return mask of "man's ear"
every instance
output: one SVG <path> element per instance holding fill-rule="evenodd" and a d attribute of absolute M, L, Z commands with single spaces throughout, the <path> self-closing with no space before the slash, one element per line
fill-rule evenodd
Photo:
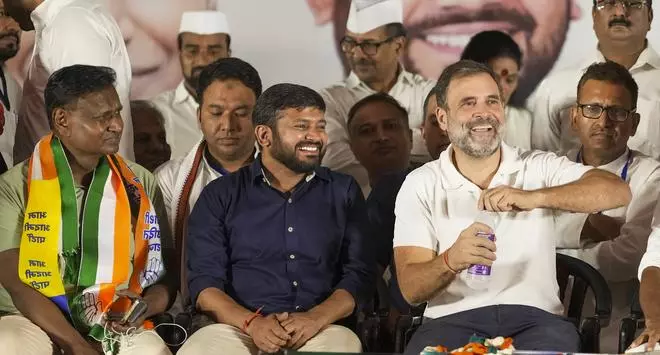
<path fill-rule="evenodd" d="M 634 136 L 636 133 L 638 126 L 640 122 L 640 114 L 638 113 L 634 113 L 631 118 L 632 122 L 632 127 L 630 136 Z"/>
<path fill-rule="evenodd" d="M 575 105 L 571 106 L 570 109 L 571 127 L 571 128 L 574 132 L 578 132 L 579 131 L 578 124 L 578 108 L 576 103 Z"/>
<path fill-rule="evenodd" d="M 64 136 L 70 136 L 71 132 L 69 122 L 70 117 L 67 111 L 62 108 L 55 108 L 52 112 L 51 123 L 51 127 L 54 132 L 58 132 L 59 135 Z"/>
<path fill-rule="evenodd" d="M 393 41 L 395 45 L 395 50 L 397 55 L 402 55 L 406 45 L 407 40 L 406 37 L 402 36 L 395 38 Z"/>
<path fill-rule="evenodd" d="M 265 125 L 257 125 L 255 128 L 255 137 L 258 144 L 263 148 L 267 147 L 271 147 L 273 139 L 272 134 L 272 129 Z"/>
<path fill-rule="evenodd" d="M 448 129 L 448 115 L 446 110 L 441 107 L 438 107 L 435 112 L 437 121 L 440 128 L 443 130 L 447 131 Z"/>

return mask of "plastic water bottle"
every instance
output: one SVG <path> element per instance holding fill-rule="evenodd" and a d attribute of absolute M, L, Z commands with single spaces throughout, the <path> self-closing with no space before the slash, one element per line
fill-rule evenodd
<path fill-rule="evenodd" d="M 467 270 L 466 278 L 466 282 L 469 287 L 476 290 L 483 290 L 488 288 L 490 282 L 491 266 L 475 264 L 470 266 Z M 475 221 L 486 225 L 494 230 L 495 219 L 492 212 L 481 211 L 477 216 Z M 478 232 L 476 236 L 487 238 L 494 242 L 495 240 L 495 234 L 489 233 Z"/>

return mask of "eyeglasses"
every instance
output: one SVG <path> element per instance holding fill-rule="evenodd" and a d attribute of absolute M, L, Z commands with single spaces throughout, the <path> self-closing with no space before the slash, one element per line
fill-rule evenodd
<path fill-rule="evenodd" d="M 635 109 L 629 110 L 617 107 L 604 107 L 600 105 L 592 104 L 577 104 L 578 108 L 580 109 L 583 116 L 590 119 L 599 119 L 602 115 L 605 110 L 607 113 L 607 118 L 613 121 L 618 122 L 623 122 L 627 120 L 635 111 Z"/>
<path fill-rule="evenodd" d="M 644 8 L 647 4 L 646 0 L 603 0 L 597 2 L 596 7 L 599 11 L 606 10 L 613 10 L 617 7 L 617 3 L 621 3 L 625 9 L 633 9 L 638 10 Z"/>
<path fill-rule="evenodd" d="M 354 40 L 349 37 L 345 37 L 340 41 L 341 48 L 344 53 L 351 53 L 356 47 L 360 47 L 363 53 L 370 56 L 377 54 L 378 50 L 383 44 L 391 42 L 395 37 L 390 37 L 384 40 L 376 42 L 370 41 L 362 42 L 358 42 Z"/>

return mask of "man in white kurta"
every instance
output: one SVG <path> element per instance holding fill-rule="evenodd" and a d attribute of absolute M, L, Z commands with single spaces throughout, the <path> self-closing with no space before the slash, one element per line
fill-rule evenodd
<path fill-rule="evenodd" d="M 201 95 L 200 100 L 199 120 L 204 138 L 191 149 L 185 157 L 169 161 L 156 170 L 155 174 L 162 192 L 170 224 L 175 236 L 175 242 L 180 261 L 185 260 L 184 241 L 188 216 L 192 210 L 201 192 L 206 185 L 217 178 L 231 173 L 252 162 L 256 154 L 254 130 L 251 117 L 256 100 L 262 90 L 261 80 L 256 70 L 249 64 L 237 58 L 224 58 L 209 65 L 203 70 L 200 78 L 199 87 Z M 183 305 L 187 304 L 187 286 L 184 266 L 181 270 L 181 290 Z M 180 307 L 182 303 L 178 302 L 175 307 Z"/>
<path fill-rule="evenodd" d="M 5 0 L 5 9 L 16 20 L 24 31 L 35 30 L 34 51 L 23 87 L 23 99 L 19 112 L 13 152 L 14 162 L 21 162 L 30 156 L 37 141 L 51 131 L 44 101 L 44 90 L 49 76 L 57 70 L 75 64 L 111 67 L 117 74 L 116 88 L 123 106 L 121 113 L 124 123 L 119 153 L 124 157 L 133 160 L 133 135 L 129 97 L 132 76 L 130 62 L 123 37 L 116 22 L 103 2 L 95 0 L 35 0 L 27 1 Z"/>
<path fill-rule="evenodd" d="M 619 1 L 613 6 L 604 4 L 593 7 L 594 30 L 598 40 L 598 47 L 580 63 L 577 67 L 560 71 L 544 79 L 526 103 L 533 115 L 532 134 L 532 148 L 555 152 L 562 154 L 579 147 L 579 141 L 570 128 L 570 107 L 575 103 L 577 82 L 589 65 L 607 60 L 614 61 L 628 68 L 639 87 L 639 94 L 636 111 L 641 115 L 638 133 L 629 140 L 629 147 L 660 160 L 660 121 L 657 117 L 660 107 L 660 57 L 646 39 L 652 17 L 652 11 L 646 1 L 640 1 L 640 8 L 629 6 L 623 11 Z"/>
<path fill-rule="evenodd" d="M 557 246 L 561 252 L 584 260 L 597 269 L 607 280 L 612 291 L 613 307 L 610 325 L 601 331 L 601 350 L 607 353 L 617 352 L 620 319 L 628 315 L 639 264 L 645 249 L 651 229 L 652 216 L 657 203 L 660 190 L 660 163 L 638 151 L 629 149 L 627 145 L 630 138 L 638 133 L 639 114 L 634 112 L 638 88 L 627 69 L 613 62 L 592 64 L 580 80 L 577 102 L 571 110 L 572 129 L 580 139 L 581 148 L 569 151 L 567 157 L 572 161 L 596 167 L 618 175 L 629 184 L 632 194 L 632 201 L 628 206 L 591 215 L 562 213 L 557 215 Z"/>
<path fill-rule="evenodd" d="M 221 58 L 225 58 L 231 55 L 230 44 L 230 31 L 226 17 L 223 13 L 216 11 L 195 11 L 183 13 L 181 21 L 178 40 L 180 52 L 179 56 L 184 79 L 174 90 L 165 92 L 153 98 L 152 102 L 164 117 L 168 143 L 172 151 L 171 155 L 172 159 L 178 159 L 184 157 L 189 150 L 198 143 L 202 136 L 197 118 L 198 103 L 196 91 L 200 73 L 209 64 Z"/>
<path fill-rule="evenodd" d="M 342 49 L 352 70 L 346 79 L 320 91 L 327 105 L 326 113 L 328 140 L 328 145 L 322 164 L 334 170 L 352 175 L 358 182 L 366 196 L 370 190 L 367 170 L 359 163 L 350 148 L 346 122 L 350 108 L 361 99 L 377 92 L 384 92 L 395 98 L 408 111 L 410 127 L 413 134 L 413 144 L 410 158 L 413 163 L 423 163 L 429 161 L 430 157 L 421 135 L 421 126 L 423 122 L 423 102 L 435 83 L 418 75 L 408 72 L 399 64 L 398 59 L 405 46 L 405 30 L 402 25 L 402 7 L 401 0 L 387 0 L 383 1 L 367 1 L 357 5 L 353 2 L 348 18 L 346 35 L 342 41 Z"/>

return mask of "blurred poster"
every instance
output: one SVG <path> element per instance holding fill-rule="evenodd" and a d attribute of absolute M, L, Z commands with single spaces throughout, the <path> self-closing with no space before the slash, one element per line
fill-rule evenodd
<path fill-rule="evenodd" d="M 265 87 L 280 82 L 290 82 L 302 84 L 319 89 L 343 78 L 346 69 L 337 45 L 344 32 L 350 0 L 216 0 L 104 0 L 113 12 L 124 35 L 133 68 L 132 97 L 137 98 L 150 98 L 163 91 L 174 88 L 181 80 L 177 42 L 177 34 L 181 14 L 185 11 L 217 8 L 227 14 L 231 26 L 233 55 L 248 61 L 259 70 Z M 471 36 L 481 31 L 495 29 L 509 33 L 520 46 L 524 54 L 521 82 L 515 99 L 519 104 L 529 95 L 540 81 L 550 72 L 575 65 L 587 54 L 595 49 L 596 39 L 592 29 L 592 0 L 404 0 L 404 23 L 409 32 L 409 42 L 401 63 L 408 69 L 435 80 L 446 66 L 457 60 Z M 22 36 L 20 53 L 9 64 L 21 83 L 31 55 L 34 37 L 28 32 Z M 654 25 L 648 37 L 650 44 L 660 51 L 660 28 Z"/>

